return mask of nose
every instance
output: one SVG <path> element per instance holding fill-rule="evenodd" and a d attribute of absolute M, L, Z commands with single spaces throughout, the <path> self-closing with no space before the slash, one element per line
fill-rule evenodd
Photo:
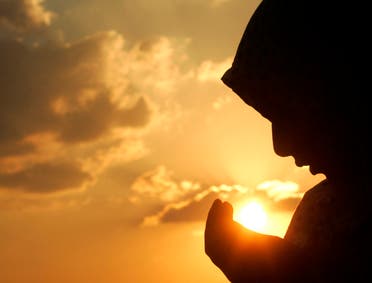
<path fill-rule="evenodd" d="M 293 147 L 293 141 L 291 137 L 288 125 L 276 123 L 272 123 L 272 133 L 273 147 L 276 154 L 282 157 L 284 157 L 292 155 Z"/>

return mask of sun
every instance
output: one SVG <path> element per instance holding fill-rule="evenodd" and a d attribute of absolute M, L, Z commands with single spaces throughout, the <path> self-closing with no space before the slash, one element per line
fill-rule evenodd
<path fill-rule="evenodd" d="M 259 202 L 255 201 L 251 201 L 237 210 L 234 219 L 241 224 L 247 228 L 251 230 L 253 230 L 257 232 L 264 232 L 265 229 L 267 224 L 267 219 L 268 217 L 266 212 L 265 212 L 264 208 Z"/>

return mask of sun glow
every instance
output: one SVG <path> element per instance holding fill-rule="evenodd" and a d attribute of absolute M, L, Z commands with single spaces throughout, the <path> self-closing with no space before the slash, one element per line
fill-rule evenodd
<path fill-rule="evenodd" d="M 263 207 L 259 202 L 255 201 L 251 201 L 237 210 L 235 217 L 234 216 L 235 220 L 247 228 L 251 230 L 253 230 L 257 232 L 264 232 L 267 224 L 267 220 L 268 216 Z"/>

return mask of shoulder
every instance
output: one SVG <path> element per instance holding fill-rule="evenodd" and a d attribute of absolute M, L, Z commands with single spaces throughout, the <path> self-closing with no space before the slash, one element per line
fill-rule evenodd
<path fill-rule="evenodd" d="M 328 192 L 326 191 L 329 186 L 329 183 L 327 179 L 325 179 L 310 189 L 304 194 L 303 201 L 321 197 L 325 195 Z"/>
<path fill-rule="evenodd" d="M 327 202 L 331 201 L 333 194 L 334 190 L 330 190 L 329 187 L 329 183 L 327 179 L 325 179 L 306 192 L 303 197 L 297 209 L 297 211 L 305 207 L 319 206 L 320 203 Z"/>
<path fill-rule="evenodd" d="M 334 198 L 332 195 L 332 190 L 329 189 L 329 185 L 327 180 L 323 180 L 305 193 L 301 201 L 295 211 L 286 233 L 285 238 L 298 246 L 307 246 L 310 238 L 313 238 L 315 232 L 320 231 L 323 225 L 327 218 L 326 215 L 328 209 Z"/>
<path fill-rule="evenodd" d="M 335 244 L 335 236 L 340 241 L 344 238 L 353 238 L 361 230 L 367 229 L 370 225 L 371 206 L 369 204 L 369 198 L 349 188 L 349 191 L 343 191 L 327 180 L 324 180 L 306 192 L 294 213 L 286 233 L 285 238 L 299 246 L 307 246 L 315 244 L 322 246 L 330 246 Z"/>

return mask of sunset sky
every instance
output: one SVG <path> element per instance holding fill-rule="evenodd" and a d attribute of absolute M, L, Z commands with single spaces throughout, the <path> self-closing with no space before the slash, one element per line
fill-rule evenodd
<path fill-rule="evenodd" d="M 320 175 L 312 176 L 307 167 L 297 168 L 292 157 L 283 158 L 275 155 L 272 146 L 270 122 L 237 97 L 220 79 L 231 64 L 238 44 L 247 23 L 259 1 L 224 0 L 0 0 L 0 279 L 1 283 L 188 283 L 195 282 L 222 283 L 228 281 L 204 253 L 203 232 L 208 209 L 217 197 L 231 202 L 237 211 L 252 199 L 261 203 L 268 216 L 265 233 L 283 236 L 292 214 L 304 192 L 324 178 Z"/>

